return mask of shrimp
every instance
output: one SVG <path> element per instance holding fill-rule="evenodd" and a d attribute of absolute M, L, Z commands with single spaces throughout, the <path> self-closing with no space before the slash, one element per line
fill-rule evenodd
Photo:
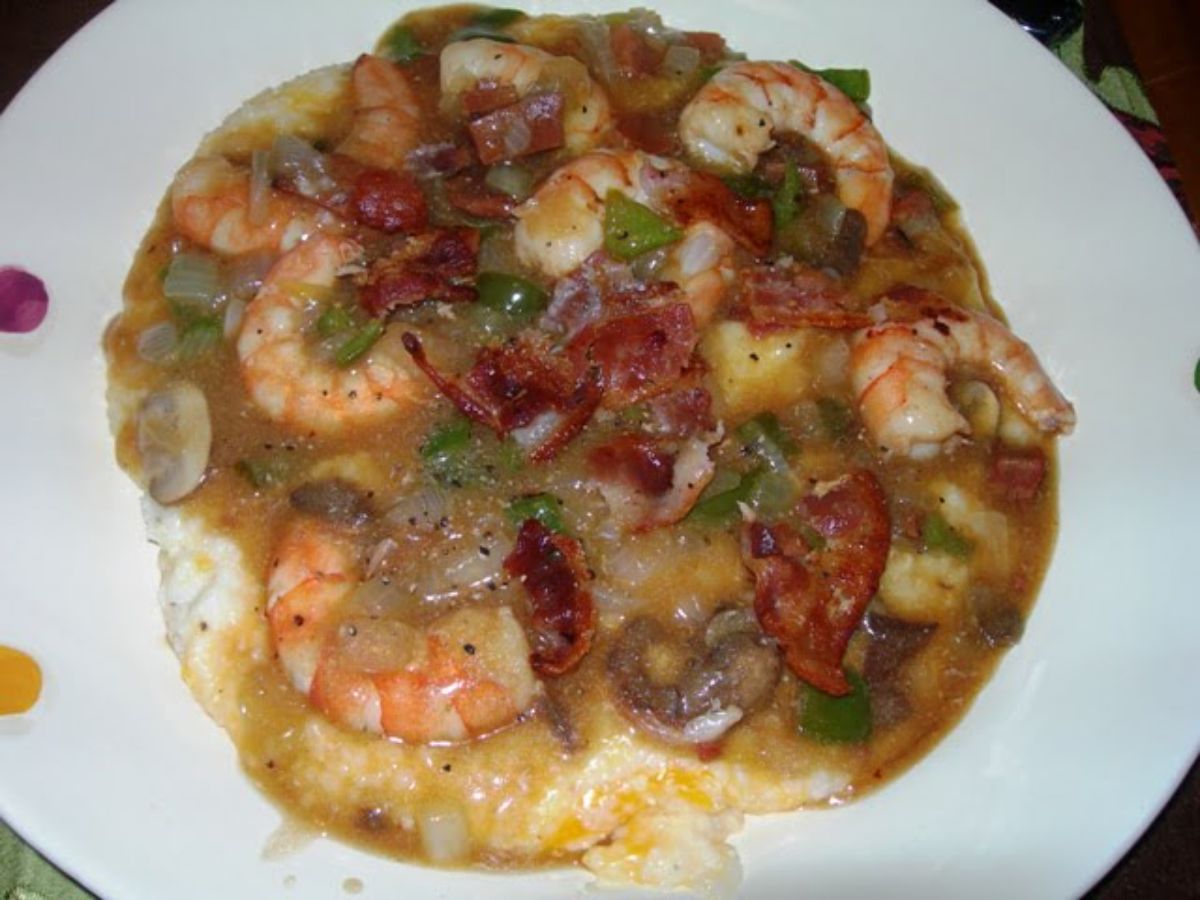
<path fill-rule="evenodd" d="M 658 193 L 650 189 L 656 180 L 647 175 L 681 166 L 673 161 L 636 151 L 595 151 L 561 166 L 530 199 L 515 211 L 518 220 L 513 237 L 519 260 L 556 279 L 570 273 L 604 245 L 605 196 L 613 189 L 648 207 L 657 205 Z M 681 287 L 700 327 L 710 320 L 733 278 L 734 241 L 721 229 L 706 220 L 689 223 L 681 239 L 670 251 L 661 274 Z"/>
<path fill-rule="evenodd" d="M 181 233 L 190 240 L 219 253 L 232 255 L 261 251 L 277 252 L 288 249 L 316 230 L 333 228 L 334 217 L 305 200 L 272 190 L 267 192 L 262 210 L 253 221 L 250 212 L 250 173 L 221 157 L 203 157 L 190 162 L 177 175 L 171 187 L 172 215 Z"/>
<path fill-rule="evenodd" d="M 275 264 L 246 310 L 237 343 L 243 381 L 253 401 L 273 419 L 300 429 L 329 433 L 351 424 L 393 415 L 405 408 L 418 388 L 410 372 L 388 358 L 372 353 L 351 367 L 341 368 L 316 356 L 305 333 L 308 301 L 294 292 L 294 285 L 318 288 L 332 286 L 339 269 L 362 258 L 362 247 L 354 241 L 318 234 L 291 250 Z"/>
<path fill-rule="evenodd" d="M 760 155 L 774 146 L 773 134 L 786 131 L 808 138 L 826 153 L 833 167 L 838 197 L 846 207 L 858 210 L 866 219 L 868 246 L 882 235 L 890 216 L 893 175 L 885 142 L 867 116 L 842 92 L 820 78 L 780 62 L 738 62 L 721 70 L 699 91 L 680 114 L 679 125 L 680 137 L 690 155 L 705 164 L 741 175 L 752 171 Z"/>
<path fill-rule="evenodd" d="M 951 403 L 946 393 L 949 370 L 961 365 L 987 369 L 1021 412 L 1043 433 L 1069 434 L 1075 424 L 1075 409 L 1057 390 L 1029 347 L 999 321 L 983 313 L 948 306 L 921 308 L 920 317 L 910 321 L 889 321 L 857 331 L 852 340 L 850 376 L 865 426 L 874 441 L 887 450 L 919 459 L 934 456 L 956 436 L 970 433 L 969 424 Z"/>
<path fill-rule="evenodd" d="M 338 152 L 366 165 L 384 169 L 397 169 L 401 167 L 408 152 L 419 142 L 421 114 L 417 99 L 404 73 L 393 63 L 380 57 L 364 54 L 356 61 L 351 74 L 351 87 L 354 109 L 351 129 L 337 148 Z"/>
<path fill-rule="evenodd" d="M 512 88 L 519 100 L 538 89 L 561 89 L 564 93 L 567 106 L 563 117 L 563 130 L 566 147 L 573 154 L 585 153 L 600 143 L 612 126 L 611 106 L 605 92 L 592 78 L 583 64 L 569 57 L 558 57 L 534 47 L 485 39 L 475 39 L 448 44 L 442 51 L 440 59 L 440 84 L 443 97 L 453 104 L 463 94 L 482 83 Z"/>
<path fill-rule="evenodd" d="M 277 546 L 268 580 L 268 627 L 281 664 L 292 686 L 331 720 L 346 727 L 416 743 L 455 742 L 483 736 L 512 723 L 539 698 L 539 684 L 529 664 L 529 647 L 522 629 L 509 608 L 461 606 L 442 614 L 423 627 L 395 618 L 340 616 L 359 582 L 352 542 L 344 532 L 318 519 L 298 518 L 290 522 Z"/>

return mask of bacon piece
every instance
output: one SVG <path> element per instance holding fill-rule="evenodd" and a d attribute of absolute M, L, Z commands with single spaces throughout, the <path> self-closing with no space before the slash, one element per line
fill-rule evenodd
<path fill-rule="evenodd" d="M 400 232 L 415 233 L 425 228 L 428 217 L 425 197 L 417 181 L 412 175 L 400 172 L 379 170 L 366 170 L 355 179 L 351 200 L 355 221 L 366 226 L 391 234 Z"/>
<path fill-rule="evenodd" d="M 844 695 L 851 689 L 840 666 L 848 643 L 876 590 L 886 562 L 890 541 L 890 529 L 885 494 L 873 474 L 861 469 L 822 487 L 802 500 L 797 510 L 801 520 L 821 538 L 812 546 L 788 524 L 769 526 L 759 522 L 748 523 L 743 532 L 743 557 L 756 579 L 755 611 L 763 630 L 780 641 L 788 666 L 798 677 L 828 694 Z"/>
<path fill-rule="evenodd" d="M 765 257 L 770 250 L 772 231 L 772 212 L 766 200 L 755 200 L 739 196 L 715 175 L 681 166 L 674 166 L 664 171 L 648 163 L 643 172 L 646 189 L 661 207 L 669 208 L 676 222 L 685 227 L 695 221 L 708 221 L 715 225 L 757 257 Z"/>
<path fill-rule="evenodd" d="M 534 671 L 543 676 L 560 676 L 574 669 L 590 649 L 595 627 L 595 610 L 591 595 L 583 586 L 588 576 L 580 542 L 564 535 L 552 533 L 535 519 L 528 519 L 521 526 L 514 549 L 504 561 L 503 568 L 507 574 L 520 579 L 531 601 L 530 625 L 533 648 L 530 659 Z"/>
<path fill-rule="evenodd" d="M 666 391 L 678 382 L 688 367 L 698 336 L 692 312 L 687 303 L 673 303 L 642 312 L 611 319 L 587 326 L 569 344 L 567 350 L 582 366 L 588 362 L 600 367 L 604 389 L 604 405 L 609 408 L 620 408 Z"/>
<path fill-rule="evenodd" d="M 479 245 L 479 232 L 470 228 L 445 228 L 412 237 L 390 254 L 374 261 L 368 269 L 360 289 L 360 303 L 372 316 L 380 316 L 393 309 L 430 300 L 449 302 L 465 302 L 475 299 L 474 279 Z"/>
<path fill-rule="evenodd" d="M 781 328 L 810 327 L 853 330 L 869 326 L 873 323 L 869 315 L 849 308 L 850 296 L 830 278 L 821 272 L 798 265 L 755 266 L 740 271 L 740 291 L 735 301 L 734 316 L 745 320 L 752 331 L 763 332 Z"/>
<path fill-rule="evenodd" d="M 531 460 L 538 462 L 552 458 L 584 427 L 599 404 L 601 396 L 599 373 L 592 367 L 581 369 L 561 353 L 553 353 L 544 336 L 529 333 L 499 347 L 484 348 L 471 370 L 457 380 L 443 375 L 427 359 L 419 339 L 413 333 L 404 333 L 402 343 L 418 366 L 442 393 L 466 415 L 502 436 L 529 425 L 544 414 L 557 413 L 558 419 L 551 433 L 531 454 Z"/>
<path fill-rule="evenodd" d="M 709 456 L 709 450 L 721 437 L 719 431 L 688 439 L 677 451 L 669 449 L 664 442 L 643 436 L 623 435 L 591 452 L 588 458 L 593 483 L 604 497 L 615 520 L 626 530 L 641 532 L 679 521 L 689 512 L 715 473 L 715 466 Z"/>
<path fill-rule="evenodd" d="M 610 42 L 614 60 L 619 73 L 630 76 L 642 76 L 654 74 L 661 64 L 665 51 L 665 47 L 652 42 L 644 35 L 628 24 L 622 23 L 611 26 L 610 32 Z"/>
<path fill-rule="evenodd" d="M 1046 475 L 1047 461 L 1043 452 L 1039 449 L 1027 452 L 998 449 L 993 455 L 988 468 L 988 482 L 1009 502 L 1017 504 L 1025 504 L 1030 502 L 1037 496 Z"/>
<path fill-rule="evenodd" d="M 550 303 L 537 324 L 540 328 L 569 340 L 577 335 L 583 328 L 608 316 L 632 312 L 661 304 L 678 293 L 678 287 L 672 282 L 644 283 L 634 277 L 629 266 L 614 260 L 602 251 L 598 251 L 587 258 L 579 268 L 556 283 Z"/>
<path fill-rule="evenodd" d="M 659 443 L 646 438 L 633 435 L 622 435 L 609 443 L 595 449 L 589 455 L 588 460 L 593 473 L 606 480 L 617 480 L 626 482 L 642 493 L 656 497 L 666 493 L 671 488 L 676 454 L 665 450 Z"/>
<path fill-rule="evenodd" d="M 474 120 L 467 126 L 481 163 L 488 165 L 563 146 L 565 142 L 563 121 L 564 96 L 557 92 L 530 95 L 513 104 L 506 106 Z"/>
<path fill-rule="evenodd" d="M 465 113 L 471 117 L 489 113 L 518 102 L 520 98 L 514 85 L 500 82 L 494 79 L 485 79 L 479 81 L 471 88 L 463 93 L 460 99 Z"/>
<path fill-rule="evenodd" d="M 711 411 L 712 396 L 703 386 L 677 389 L 650 399 L 646 405 L 649 416 L 646 424 L 647 430 L 660 435 L 681 438 L 713 429 L 714 423 Z"/>
<path fill-rule="evenodd" d="M 486 185 L 478 172 L 472 172 L 458 175 L 445 181 L 446 199 L 453 206 L 476 217 L 494 219 L 504 219 L 510 216 L 515 205 L 513 198 L 506 194 L 493 190 Z"/>
<path fill-rule="evenodd" d="M 410 173 L 367 167 L 345 156 L 333 154 L 324 158 L 326 177 L 319 187 L 298 183 L 290 177 L 280 177 L 275 183 L 279 190 L 308 198 L 341 218 L 390 234 L 418 232 L 426 227 L 428 218 L 427 203 L 417 180 Z"/>
<path fill-rule="evenodd" d="M 406 157 L 405 164 L 408 169 L 419 177 L 429 178 L 453 175 L 469 167 L 473 161 L 472 153 L 468 148 L 449 142 L 444 142 L 419 146 L 410 151 Z"/>

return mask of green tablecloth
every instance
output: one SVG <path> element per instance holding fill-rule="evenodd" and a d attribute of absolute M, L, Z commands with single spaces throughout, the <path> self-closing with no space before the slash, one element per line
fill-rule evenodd
<path fill-rule="evenodd" d="M 0 900 L 87 900 L 92 896 L 56 870 L 0 821 Z M 1150 121 L 1156 118 L 1136 76 L 1127 70 L 1109 67 L 1098 82 L 1088 82 L 1083 74 L 1081 29 L 1057 48 L 1057 56 L 1100 97 L 1112 107 Z"/>

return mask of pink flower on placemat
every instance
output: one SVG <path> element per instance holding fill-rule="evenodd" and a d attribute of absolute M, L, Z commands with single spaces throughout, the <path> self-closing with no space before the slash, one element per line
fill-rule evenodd
<path fill-rule="evenodd" d="M 28 333 L 34 330 L 42 323 L 48 310 L 49 298 L 44 283 L 37 277 L 21 269 L 13 267 L 0 267 L 0 332 Z"/>

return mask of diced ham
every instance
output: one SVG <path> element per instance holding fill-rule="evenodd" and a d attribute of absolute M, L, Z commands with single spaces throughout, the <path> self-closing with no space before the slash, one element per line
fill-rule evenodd
<path fill-rule="evenodd" d="M 1028 451 L 1019 451 L 1001 448 L 993 453 L 988 470 L 988 481 L 1008 503 L 1027 504 L 1036 498 L 1046 477 L 1047 461 L 1043 452 L 1039 449 Z"/>
<path fill-rule="evenodd" d="M 591 595 L 584 585 L 589 575 L 580 542 L 564 535 L 552 533 L 535 519 L 528 519 L 521 526 L 514 549 L 503 562 L 505 573 L 520 579 L 531 601 L 530 625 L 533 650 L 530 657 L 531 666 L 541 676 L 558 676 L 567 673 L 577 666 L 590 648 L 595 628 L 595 610 Z"/>
<path fill-rule="evenodd" d="M 765 257 L 770 250 L 773 224 L 770 205 L 764 200 L 755 200 L 739 196 L 715 175 L 682 166 L 673 166 L 664 171 L 648 163 L 643 174 L 647 191 L 661 208 L 671 210 L 672 218 L 683 227 L 697 221 L 708 221 L 715 225 L 757 257 Z"/>
<path fill-rule="evenodd" d="M 380 316 L 393 309 L 430 300 L 449 302 L 465 302 L 475 299 L 474 279 L 479 245 L 479 232 L 469 228 L 445 228 L 412 237 L 390 254 L 374 261 L 369 267 L 360 286 L 360 303 L 371 315 Z"/>
<path fill-rule="evenodd" d="M 682 146 L 675 123 L 666 119 L 660 114 L 623 112 L 617 122 L 617 129 L 633 148 L 649 153 L 666 156 L 681 156 Z"/>
<path fill-rule="evenodd" d="M 745 320 L 752 330 L 761 332 L 779 328 L 814 327 L 854 330 L 872 325 L 871 317 L 850 307 L 851 298 L 833 279 L 819 271 L 795 264 L 750 267 L 739 272 L 739 291 L 735 301 L 734 316 Z"/>
<path fill-rule="evenodd" d="M 743 533 L 743 558 L 755 577 L 755 612 L 764 631 L 779 640 L 788 666 L 798 677 L 828 694 L 843 695 L 851 690 L 841 667 L 847 646 L 879 584 L 890 546 L 890 528 L 886 499 L 876 477 L 862 469 L 819 487 L 801 501 L 796 511 L 801 521 L 821 538 L 812 544 L 787 523 L 769 526 L 759 522 L 748 522 Z"/>
<path fill-rule="evenodd" d="M 464 92 L 460 98 L 464 112 L 470 117 L 486 114 L 516 103 L 520 98 L 514 85 L 497 81 L 492 78 L 478 81 L 471 89 Z"/>
<path fill-rule="evenodd" d="M 719 431 L 688 439 L 677 449 L 672 449 L 665 441 L 640 435 L 623 435 L 593 450 L 588 458 L 592 484 L 601 492 L 615 520 L 626 530 L 640 532 L 679 521 L 689 512 L 715 473 L 715 466 L 709 455 L 710 448 L 721 436 Z"/>
<path fill-rule="evenodd" d="M 672 303 L 646 311 L 609 319 L 587 326 L 572 340 L 567 349 L 580 367 L 589 364 L 599 366 L 604 390 L 604 405 L 609 408 L 620 408 L 666 391 L 678 382 L 688 368 L 698 337 L 691 308 L 685 303 Z"/>
<path fill-rule="evenodd" d="M 528 95 L 517 102 L 493 111 L 470 122 L 468 130 L 481 163 L 489 165 L 560 147 L 565 144 L 563 119 L 564 109 L 564 96 L 557 92 Z"/>
<path fill-rule="evenodd" d="M 417 181 L 412 175 L 401 172 L 378 170 L 367 170 L 355 179 L 351 202 L 356 222 L 389 234 L 401 232 L 412 234 L 425 228 L 427 221 L 427 207 L 424 195 Z"/>
<path fill-rule="evenodd" d="M 658 70 L 666 51 L 665 45 L 653 41 L 625 22 L 611 26 L 610 41 L 616 67 L 621 74 L 631 76 L 640 76 L 653 74 Z"/>
<path fill-rule="evenodd" d="M 446 200 L 453 206 L 473 216 L 491 219 L 504 219 L 510 216 L 515 205 L 514 200 L 509 195 L 490 189 L 476 171 L 457 175 L 445 181 Z"/>

